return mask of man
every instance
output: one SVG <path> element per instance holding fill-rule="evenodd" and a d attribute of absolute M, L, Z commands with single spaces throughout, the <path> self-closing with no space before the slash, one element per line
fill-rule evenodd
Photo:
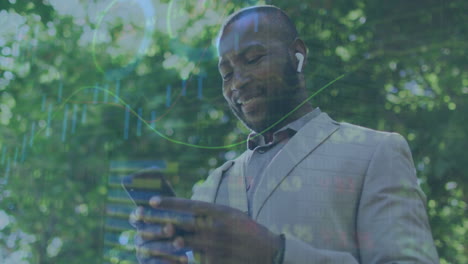
<path fill-rule="evenodd" d="M 237 159 L 227 162 L 212 173 L 202 185 L 195 186 L 192 200 L 172 198 L 153 197 L 150 202 L 153 208 L 191 214 L 194 218 L 169 219 L 139 207 L 133 221 L 143 223 L 138 229 L 137 249 L 140 263 L 193 263 L 191 253 L 179 254 L 181 249 L 190 247 L 202 263 L 281 263 L 288 264 L 311 263 L 437 263 L 438 259 L 431 234 L 425 209 L 425 196 L 418 186 L 410 150 L 405 140 L 399 134 L 376 131 L 345 123 L 335 122 L 308 102 L 302 67 L 307 56 L 307 49 L 287 15 L 274 6 L 259 6 L 242 10 L 230 16 L 220 32 L 218 45 L 220 73 L 223 79 L 223 94 L 233 112 L 253 133 L 249 136 L 248 149 Z"/>

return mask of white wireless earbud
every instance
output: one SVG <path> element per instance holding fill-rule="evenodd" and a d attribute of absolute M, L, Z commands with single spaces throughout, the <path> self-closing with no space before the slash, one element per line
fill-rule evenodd
<path fill-rule="evenodd" d="M 295 54 L 296 57 L 299 61 L 297 69 L 297 73 L 298 72 L 300 73 L 302 70 L 304 59 L 304 55 L 298 52 L 298 53 Z"/>

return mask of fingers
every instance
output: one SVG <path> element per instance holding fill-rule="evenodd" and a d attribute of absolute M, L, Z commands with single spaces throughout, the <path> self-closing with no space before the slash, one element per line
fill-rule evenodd
<path fill-rule="evenodd" d="M 166 224 L 164 223 L 181 224 L 179 225 L 188 224 L 194 224 L 195 220 L 195 218 L 192 214 L 183 212 L 178 212 L 166 210 L 155 209 L 145 210 L 144 221 L 147 223 L 161 223 Z"/>
<path fill-rule="evenodd" d="M 144 226 L 148 224 L 151 225 L 163 225 L 170 224 L 178 226 L 181 230 L 186 231 L 193 231 L 198 220 L 200 222 L 201 219 L 196 219 L 191 213 L 171 211 L 170 210 L 138 207 L 138 208 L 131 213 L 129 219 L 130 224 L 134 227 L 138 229 L 144 229 Z"/>
<path fill-rule="evenodd" d="M 129 222 L 133 227 L 138 229 L 142 223 L 143 221 L 143 211 L 144 211 L 143 207 L 137 207 L 135 210 L 130 213 L 129 218 Z"/>
<path fill-rule="evenodd" d="M 243 253 L 231 247 L 227 244 L 221 243 L 217 243 L 212 240 L 203 239 L 200 235 L 196 238 L 192 235 L 187 235 L 183 237 L 179 236 L 172 240 L 160 241 L 150 241 L 144 242 L 137 247 L 137 256 L 140 262 L 145 264 L 160 263 L 181 264 L 203 263 L 205 264 L 210 263 L 214 264 L 223 263 L 244 263 L 242 262 L 231 262 L 232 259 L 238 259 L 237 254 Z M 197 249 L 191 248 L 191 244 L 197 245 Z M 223 261 L 212 261 L 217 259 Z M 189 256 L 191 260 L 189 263 Z"/>
<path fill-rule="evenodd" d="M 184 199 L 171 197 L 163 197 L 153 196 L 149 202 L 152 208 L 145 208 L 141 207 L 137 210 L 135 210 L 135 219 L 139 221 L 132 221 L 135 227 L 135 222 L 142 221 L 149 224 L 165 224 L 170 223 L 174 225 L 179 229 L 190 232 L 194 232 L 200 230 L 204 230 L 218 227 L 225 228 L 222 223 L 232 222 L 232 219 L 236 219 L 240 220 L 244 218 L 249 218 L 243 212 L 224 206 L 198 201 Z"/>
<path fill-rule="evenodd" d="M 213 228 L 217 222 L 213 219 L 215 217 L 203 215 L 195 216 L 191 214 L 184 213 L 171 211 L 154 209 L 149 209 L 151 210 L 146 210 L 144 215 L 142 218 L 144 223 L 150 225 L 172 225 L 176 228 L 178 232 L 188 232 L 190 233 L 199 231 L 206 230 Z"/>
<path fill-rule="evenodd" d="M 150 215 L 145 217 L 145 210 L 143 207 L 139 207 L 131 213 L 129 222 L 133 226 L 138 230 L 138 234 L 142 241 L 164 239 L 168 239 L 175 235 L 175 229 L 173 225 L 169 223 L 164 224 L 152 223 L 148 223 L 156 221 L 145 221 L 145 218 L 153 218 L 155 217 Z"/>
<path fill-rule="evenodd" d="M 155 196 L 151 198 L 149 203 L 153 208 L 190 213 L 194 215 L 208 215 L 216 217 L 225 215 L 226 213 L 233 214 L 239 213 L 244 214 L 240 211 L 226 206 L 218 205 L 211 203 L 193 200 L 179 198 L 173 197 L 163 197 Z"/>
<path fill-rule="evenodd" d="M 151 225 L 143 225 L 139 228 L 138 229 L 138 233 L 139 233 L 143 240 L 148 240 L 165 239 L 170 238 L 175 235 L 175 230 L 173 225 L 171 224 L 167 224 L 163 225 L 159 224 L 153 224 Z"/>
<path fill-rule="evenodd" d="M 167 263 L 176 264 L 187 263 L 187 257 L 184 253 L 189 249 L 182 249 L 175 247 L 173 241 L 149 241 L 151 242 L 146 242 L 136 247 L 137 257 L 140 263 Z"/>
<path fill-rule="evenodd" d="M 168 224 L 168 223 L 182 226 L 186 225 L 191 226 L 195 224 L 195 218 L 192 214 L 184 212 L 179 212 L 167 210 L 149 208 L 151 209 L 145 209 L 139 212 L 140 214 L 140 218 L 144 223 L 151 224 Z"/>

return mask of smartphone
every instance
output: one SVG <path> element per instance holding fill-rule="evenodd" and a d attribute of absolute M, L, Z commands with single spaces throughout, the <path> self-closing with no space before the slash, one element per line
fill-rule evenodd
<path fill-rule="evenodd" d="M 122 179 L 122 185 L 136 206 L 142 206 L 149 209 L 149 201 L 151 197 L 156 196 L 164 196 L 175 197 L 176 195 L 174 191 L 169 182 L 165 179 L 164 175 L 160 170 L 152 169 L 144 169 L 146 170 L 139 171 L 133 174 L 127 176 Z"/>
<path fill-rule="evenodd" d="M 193 222 L 194 220 L 193 216 L 190 214 L 178 212 L 174 212 L 150 208 L 149 203 L 150 198 L 154 196 L 164 196 L 175 197 L 176 195 L 169 182 L 165 179 L 164 175 L 160 170 L 152 169 L 146 169 L 127 176 L 122 179 L 122 185 L 136 206 L 141 206 L 151 211 L 153 216 L 158 215 L 165 218 L 179 219 L 179 221 L 186 222 L 188 221 Z M 185 256 L 188 254 L 193 254 L 191 248 L 182 248 L 173 253 L 178 256 Z M 142 228 L 147 224 L 142 221 L 137 221 L 135 224 L 137 228 Z M 181 234 L 186 233 L 177 229 L 177 233 Z"/>

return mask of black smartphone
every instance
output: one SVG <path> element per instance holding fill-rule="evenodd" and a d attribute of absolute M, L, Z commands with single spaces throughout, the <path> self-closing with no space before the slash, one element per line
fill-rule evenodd
<path fill-rule="evenodd" d="M 150 198 L 154 196 L 164 196 L 175 197 L 176 195 L 174 191 L 169 182 L 165 179 L 164 174 L 160 170 L 152 169 L 144 169 L 146 170 L 139 171 L 133 174 L 127 176 L 122 179 L 122 185 L 134 203 L 138 206 L 142 206 L 146 208 L 150 207 L 149 202 Z"/>
<path fill-rule="evenodd" d="M 175 197 L 176 194 L 170 184 L 165 178 L 162 171 L 154 169 L 146 169 L 127 176 L 122 179 L 122 185 L 136 206 L 142 206 L 150 211 L 152 216 L 157 216 L 162 218 L 175 219 L 181 222 L 194 222 L 194 216 L 188 213 L 174 212 L 151 208 L 149 205 L 150 198 L 154 196 L 164 196 Z M 188 252 L 192 252 L 190 248 L 181 248 L 175 252 L 175 255 L 180 256 L 185 256 Z M 136 227 L 141 228 L 147 224 L 142 221 L 135 222 Z M 176 229 L 178 234 L 184 234 L 184 231 Z"/>

